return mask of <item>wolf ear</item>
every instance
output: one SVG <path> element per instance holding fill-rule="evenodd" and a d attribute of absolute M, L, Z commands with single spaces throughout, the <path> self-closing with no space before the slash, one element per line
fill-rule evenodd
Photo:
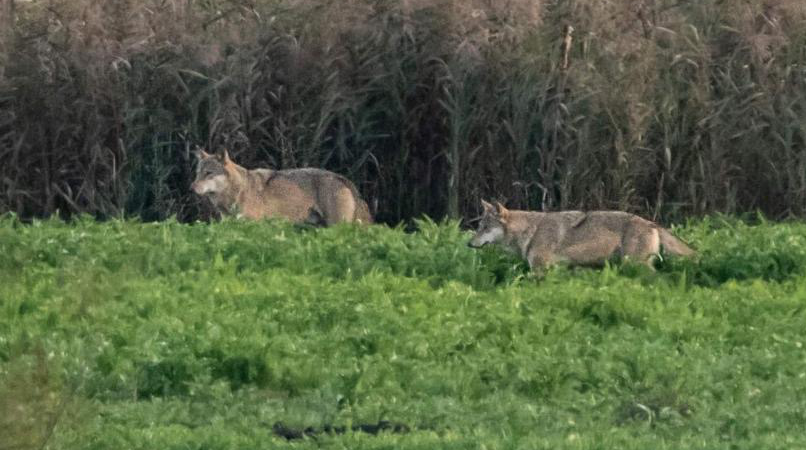
<path fill-rule="evenodd" d="M 194 152 L 195 155 L 198 160 L 209 158 L 212 155 L 208 154 L 205 150 L 198 146 L 197 146 L 195 151 Z"/>
<path fill-rule="evenodd" d="M 500 202 L 496 202 L 495 205 L 495 214 L 503 221 L 504 221 L 508 218 L 509 212 Z"/>
<path fill-rule="evenodd" d="M 493 212 L 494 207 L 493 206 L 493 205 L 489 203 L 482 199 L 481 202 L 482 208 L 483 206 L 483 211 L 485 214 L 488 213 Z"/>
<path fill-rule="evenodd" d="M 229 157 L 228 152 L 226 148 L 219 150 L 216 154 L 217 159 L 218 159 L 222 162 L 226 163 L 231 161 Z"/>

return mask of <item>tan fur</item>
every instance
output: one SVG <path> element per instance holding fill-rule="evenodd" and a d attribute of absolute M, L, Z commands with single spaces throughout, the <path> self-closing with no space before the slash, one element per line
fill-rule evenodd
<path fill-rule="evenodd" d="M 198 159 L 197 176 L 191 187 L 198 194 L 206 197 L 221 214 L 257 219 L 273 217 L 282 217 L 296 223 L 309 223 L 317 225 L 330 225 L 341 222 L 358 222 L 368 224 L 373 221 L 366 203 L 360 196 L 354 185 L 344 177 L 329 171 L 312 168 L 281 170 L 260 169 L 248 170 L 232 161 L 226 151 L 218 155 L 212 155 L 200 150 L 197 154 Z"/>
<path fill-rule="evenodd" d="M 663 248 L 666 253 L 684 256 L 694 255 L 694 251 L 668 231 L 655 223 L 629 213 L 616 211 L 590 211 L 537 212 L 510 210 L 499 204 L 493 205 L 482 201 L 484 212 L 477 232 L 468 244 L 472 247 L 479 247 L 489 243 L 499 244 L 527 259 L 532 269 L 539 272 L 545 267 L 558 263 L 566 263 L 572 265 L 601 265 L 612 258 L 619 257 L 635 260 L 652 267 L 654 260 Z"/>

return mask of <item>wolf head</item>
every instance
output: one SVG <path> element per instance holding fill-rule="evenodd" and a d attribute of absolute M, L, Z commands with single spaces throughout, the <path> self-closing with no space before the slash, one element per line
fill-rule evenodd
<path fill-rule="evenodd" d="M 494 205 L 482 200 L 483 212 L 482 216 L 475 234 L 468 243 L 469 247 L 478 248 L 490 243 L 498 243 L 506 236 L 506 228 L 509 212 L 505 207 L 498 202 Z"/>
<path fill-rule="evenodd" d="M 225 192 L 231 186 L 230 176 L 231 168 L 234 164 L 230 159 L 226 150 L 214 155 L 209 154 L 201 149 L 197 149 L 196 154 L 198 161 L 195 181 L 192 183 L 191 188 L 196 194 L 213 198 Z"/>

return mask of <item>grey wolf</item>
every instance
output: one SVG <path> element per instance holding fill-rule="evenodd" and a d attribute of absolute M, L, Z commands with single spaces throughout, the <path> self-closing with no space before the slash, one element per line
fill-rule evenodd
<path fill-rule="evenodd" d="M 617 211 L 580 211 L 540 212 L 509 210 L 499 203 L 494 205 L 482 200 L 483 213 L 477 231 L 467 245 L 476 248 L 489 244 L 498 244 L 526 259 L 533 271 L 540 273 L 548 266 L 558 263 L 573 265 L 601 265 L 613 258 L 624 258 L 645 264 L 651 268 L 661 249 L 666 253 L 683 256 L 695 255 L 695 251 L 658 224 L 629 213 Z"/>
<path fill-rule="evenodd" d="M 357 222 L 368 224 L 373 221 L 366 202 L 362 199 L 353 183 L 341 175 L 321 169 L 307 168 L 282 170 L 260 169 L 248 170 L 232 161 L 226 150 L 212 155 L 199 148 L 196 153 L 198 161 L 196 176 L 191 188 L 195 193 L 208 199 L 219 214 L 256 219 L 278 217 L 285 218 L 295 223 L 305 223 L 326 226 L 342 222 Z"/>

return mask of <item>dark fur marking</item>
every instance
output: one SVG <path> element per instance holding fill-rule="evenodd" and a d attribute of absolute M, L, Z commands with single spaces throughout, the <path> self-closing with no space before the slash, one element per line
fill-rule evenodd
<path fill-rule="evenodd" d="M 571 228 L 576 228 L 580 226 L 587 221 L 588 217 L 588 215 L 586 212 L 582 212 L 582 216 L 581 219 L 580 219 L 571 225 Z"/>

